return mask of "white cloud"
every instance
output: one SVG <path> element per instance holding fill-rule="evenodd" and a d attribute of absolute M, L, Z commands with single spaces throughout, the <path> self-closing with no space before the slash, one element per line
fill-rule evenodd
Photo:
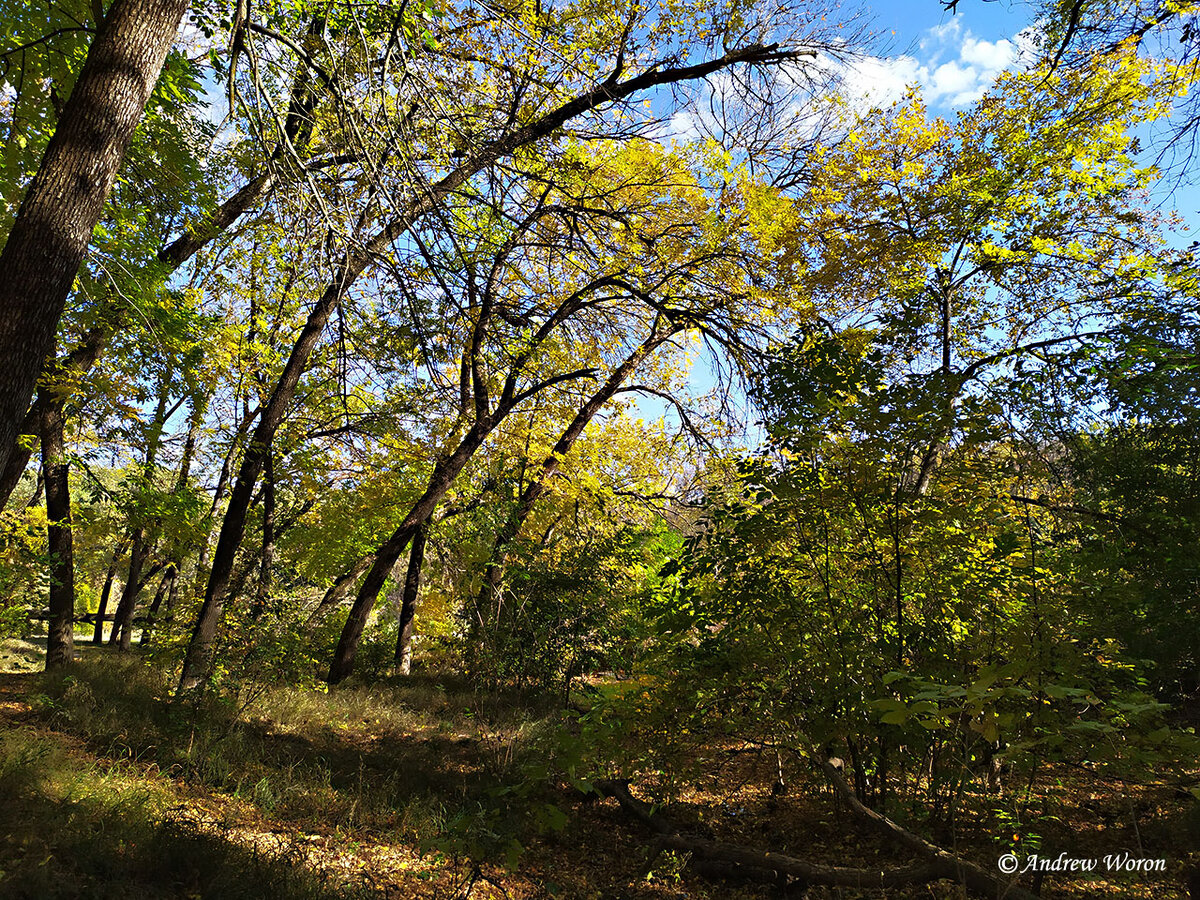
<path fill-rule="evenodd" d="M 919 86 L 930 104 L 958 107 L 970 104 L 981 98 L 1001 73 L 1018 65 L 1031 56 L 1033 43 L 1031 35 L 1021 33 L 1010 39 L 991 41 L 978 38 L 956 18 L 927 30 L 917 44 L 919 57 L 907 54 L 894 57 L 866 57 L 847 64 L 842 71 L 843 93 L 856 106 L 883 106 L 899 100 L 910 86 Z"/>
<path fill-rule="evenodd" d="M 865 106 L 887 106 L 901 98 L 910 85 L 923 81 L 928 71 L 911 56 L 903 55 L 896 57 L 885 58 L 877 57 L 864 57 L 851 62 L 842 73 L 842 92 L 854 101 L 862 101 Z"/>
<path fill-rule="evenodd" d="M 947 21 L 929 29 L 919 42 L 920 49 L 925 50 L 931 47 L 936 49 L 957 39 L 962 33 L 961 19 L 953 17 Z"/>
<path fill-rule="evenodd" d="M 994 42 L 979 40 L 969 35 L 963 42 L 960 52 L 961 59 L 967 63 L 981 67 L 982 69 L 998 73 L 1009 67 L 1016 61 L 1018 54 L 1016 46 L 1012 41 L 1004 39 Z"/>

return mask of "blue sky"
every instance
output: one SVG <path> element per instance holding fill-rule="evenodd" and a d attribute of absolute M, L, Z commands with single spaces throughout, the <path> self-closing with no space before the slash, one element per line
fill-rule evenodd
<path fill-rule="evenodd" d="M 1030 26 L 1029 9 L 1023 4 L 969 0 L 960 3 L 957 15 L 945 11 L 938 0 L 892 1 L 867 4 L 874 31 L 879 35 L 879 57 L 862 60 L 851 69 L 848 87 L 868 94 L 872 102 L 885 103 L 900 96 L 908 84 L 919 84 L 927 101 L 938 112 L 945 113 L 976 101 L 1001 71 L 1018 65 L 1029 44 L 1021 33 Z"/>
<path fill-rule="evenodd" d="M 879 39 L 879 58 L 865 60 L 857 66 L 848 81 L 868 95 L 871 103 L 885 103 L 900 96 L 907 84 L 918 83 L 933 112 L 947 117 L 976 100 L 1003 68 L 1018 66 L 1026 42 L 1021 33 L 1033 25 L 1030 5 L 1020 0 L 961 0 L 956 14 L 947 13 L 939 0 L 884 0 L 866 3 Z M 1188 229 L 1171 242 L 1182 247 L 1190 243 L 1200 221 L 1200 190 L 1175 171 L 1154 189 L 1153 203 L 1180 210 Z M 1152 163 L 1162 143 L 1145 135 L 1145 163 Z"/>

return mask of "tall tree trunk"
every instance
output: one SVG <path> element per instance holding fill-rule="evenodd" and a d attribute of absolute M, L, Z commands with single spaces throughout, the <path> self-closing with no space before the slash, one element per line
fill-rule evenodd
<path fill-rule="evenodd" d="M 62 408 L 60 403 L 47 404 L 54 410 L 42 418 L 42 464 L 44 473 L 50 566 L 49 608 L 50 616 L 47 643 L 46 670 L 59 668 L 72 663 L 74 650 L 74 612 L 75 600 L 71 511 L 69 484 L 69 466 L 66 458 Z"/>
<path fill-rule="evenodd" d="M 0 472 L 5 470 L 44 362 L 53 350 L 56 329 L 69 293 L 128 146 L 187 7 L 187 0 L 115 0 L 101 24 L 37 172 L 25 195 L 0 256 L 0 357 L 5 363 L 0 383 Z"/>
<path fill-rule="evenodd" d="M 416 606 L 420 585 L 420 580 L 429 525 L 427 520 L 419 526 L 413 535 L 408 567 L 402 593 L 399 615 L 397 644 L 394 663 L 398 673 L 407 676 L 411 672 L 412 638 Z"/>
<path fill-rule="evenodd" d="M 235 435 L 224 459 L 214 490 L 209 516 L 213 524 L 205 531 L 197 559 L 193 589 L 195 594 L 200 594 L 208 580 L 211 563 L 211 555 L 216 528 L 215 523 L 222 499 L 229 484 L 233 462 L 238 443 L 242 435 L 242 429 L 239 427 L 239 433 Z M 242 426 L 247 429 L 250 423 L 248 420 L 243 420 Z"/>

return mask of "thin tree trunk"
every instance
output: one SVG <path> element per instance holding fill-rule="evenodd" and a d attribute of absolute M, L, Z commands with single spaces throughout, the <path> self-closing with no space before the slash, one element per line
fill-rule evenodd
<path fill-rule="evenodd" d="M 93 644 L 101 644 L 103 635 L 103 619 L 106 614 L 112 588 L 116 575 L 119 560 L 124 550 L 124 543 L 122 542 L 115 548 L 104 582 L 96 614 L 95 625 L 92 640 Z"/>
<path fill-rule="evenodd" d="M 270 595 L 276 536 L 275 524 L 276 510 L 276 502 L 273 457 L 269 453 L 264 465 L 263 518 L 262 552 L 259 569 L 259 576 L 255 598 L 251 611 L 252 617 L 257 619 L 264 613 Z"/>
<path fill-rule="evenodd" d="M 495 536 L 477 602 L 477 624 L 483 627 L 496 624 L 499 616 L 500 590 L 507 557 L 507 548 L 516 537 L 544 491 L 549 480 L 560 468 L 561 462 L 590 422 L 604 405 L 615 395 L 646 357 L 676 333 L 676 329 L 658 330 L 661 323 L 656 322 L 649 337 L 636 348 L 581 407 L 555 444 L 551 452 L 543 461 L 539 473 L 524 487 L 517 505 Z"/>
<path fill-rule="evenodd" d="M 411 673 L 412 639 L 416 605 L 420 586 L 420 580 L 429 525 L 427 520 L 417 528 L 413 536 L 407 572 L 402 592 L 397 643 L 394 662 L 398 673 L 405 676 Z"/>
<path fill-rule="evenodd" d="M 130 538 L 130 559 L 128 575 L 114 618 L 113 628 L 110 637 L 110 645 L 118 646 L 121 651 L 131 650 L 132 626 L 137 600 L 148 576 L 143 575 L 144 566 L 152 550 L 152 543 L 146 525 L 140 524 L 133 531 Z M 168 412 L 170 375 L 163 377 L 157 404 L 145 436 L 146 448 L 142 471 L 143 483 L 148 484 L 153 482 L 156 460 Z M 156 523 L 151 525 L 151 530 L 158 527 Z"/>
<path fill-rule="evenodd" d="M 220 503 L 228 486 L 234 457 L 238 443 L 242 435 L 240 428 L 235 436 L 225 457 L 216 483 L 210 508 L 209 518 L 215 522 Z M 204 535 L 198 556 L 195 573 L 193 590 L 197 595 L 201 592 L 208 579 L 215 526 L 210 524 Z M 243 419 L 243 426 L 248 427 L 249 421 Z"/>
<path fill-rule="evenodd" d="M 96 625 L 92 639 L 92 644 L 99 645 L 103 642 L 103 626 L 112 589 L 120 559 L 126 551 L 127 538 L 123 537 L 114 551 L 103 589 L 100 598 L 96 615 Z"/>
<path fill-rule="evenodd" d="M 184 553 L 182 548 L 176 547 L 172 552 L 167 565 L 167 571 L 148 613 L 147 620 L 143 628 L 139 644 L 143 646 L 148 645 L 162 599 L 162 583 L 167 585 L 166 603 L 167 605 L 165 618 L 170 621 L 177 597 L 179 581 L 179 569 Z M 195 451 L 196 433 L 207 407 L 207 400 L 193 397 L 191 404 L 191 413 L 186 437 L 175 484 L 177 491 L 183 491 L 187 486 Z"/>
<path fill-rule="evenodd" d="M 49 608 L 50 614 L 47 644 L 46 669 L 62 668 L 73 662 L 74 646 L 74 612 L 75 600 L 71 511 L 69 484 L 69 467 L 66 457 L 61 403 L 51 403 L 52 411 L 42 418 L 42 465 L 44 473 L 50 566 Z"/>
<path fill-rule="evenodd" d="M 34 492 L 26 505 L 26 510 L 40 505 L 44 491 L 44 476 L 39 466 Z"/>
<path fill-rule="evenodd" d="M 58 321 L 131 139 L 187 7 L 187 0 L 115 0 L 102 22 L 34 178 L 25 195 L 0 256 L 0 357 L 5 363 L 0 380 L 0 472 L 5 471 L 45 359 L 52 353 Z"/>
<path fill-rule="evenodd" d="M 372 565 L 376 556 L 374 552 L 362 557 L 345 573 L 337 578 L 327 590 L 321 600 L 306 621 L 306 625 L 312 626 L 320 622 L 329 611 L 343 600 L 352 588 L 354 584 Z"/>
<path fill-rule="evenodd" d="M 436 465 L 424 494 L 418 499 L 395 532 L 378 550 L 375 559 L 360 588 L 343 629 L 332 661 L 327 679 L 330 684 L 338 684 L 352 672 L 358 644 L 365 626 L 383 585 L 399 557 L 406 548 L 419 526 L 427 520 L 461 471 L 482 443 L 493 426 L 491 418 L 476 423 L 459 444 L 454 452 Z"/>
<path fill-rule="evenodd" d="M 173 589 L 177 574 L 177 568 L 172 564 L 162 579 L 148 610 L 139 641 L 139 646 L 148 646 L 155 620 L 163 600 L 169 590 Z"/>
<path fill-rule="evenodd" d="M 117 646 L 122 652 L 131 649 L 132 621 L 137 598 L 144 585 L 143 569 L 150 552 L 150 547 L 146 540 L 145 528 L 139 527 L 134 529 L 130 537 L 130 558 L 128 574 L 114 617 L 113 625 L 109 639 L 110 646 Z"/>

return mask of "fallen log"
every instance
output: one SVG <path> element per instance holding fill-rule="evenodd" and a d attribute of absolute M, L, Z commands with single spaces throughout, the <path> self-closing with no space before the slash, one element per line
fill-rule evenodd
<path fill-rule="evenodd" d="M 632 795 L 626 783 L 619 781 L 601 781 L 594 784 L 597 793 L 616 799 L 623 809 L 656 833 L 655 855 L 665 849 L 689 853 L 696 859 L 718 864 L 722 875 L 734 874 L 747 879 L 778 883 L 790 879 L 802 885 L 820 885 L 867 889 L 891 888 L 948 879 L 963 883 L 972 891 L 992 900 L 1038 900 L 1032 894 L 995 880 L 983 891 L 979 891 L 980 879 L 963 877 L 963 865 L 972 866 L 946 853 L 954 863 L 940 857 L 932 857 L 923 862 L 886 869 L 832 866 L 814 863 L 785 854 L 757 850 L 729 843 L 681 833 L 673 824 L 650 806 Z"/>
<path fill-rule="evenodd" d="M 943 876 L 965 885 L 970 892 L 982 897 L 1009 900 L 1038 900 L 1038 896 L 975 864 L 959 857 L 907 830 L 885 816 L 861 803 L 838 769 L 824 758 L 816 757 L 823 772 L 856 816 L 874 826 L 881 832 L 924 857 L 931 863 L 943 869 L 947 874 Z"/>

